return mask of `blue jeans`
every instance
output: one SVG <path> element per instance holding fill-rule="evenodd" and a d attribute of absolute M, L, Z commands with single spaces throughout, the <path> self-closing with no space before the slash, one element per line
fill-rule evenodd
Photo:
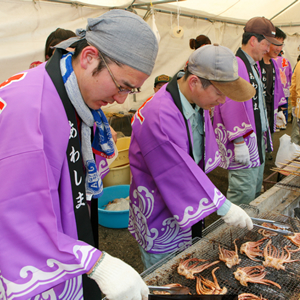
<path fill-rule="evenodd" d="M 288 123 L 288 97 L 286 97 L 286 99 L 287 103 L 281 106 L 282 107 L 287 109 L 283 111 L 283 115 L 284 114 L 286 118 L 286 122 Z"/>

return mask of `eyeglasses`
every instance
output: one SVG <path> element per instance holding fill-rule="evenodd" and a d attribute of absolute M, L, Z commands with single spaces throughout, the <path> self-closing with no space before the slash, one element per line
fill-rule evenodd
<path fill-rule="evenodd" d="M 105 65 L 114 83 L 118 89 L 119 90 L 118 93 L 121 94 L 136 94 L 140 92 L 140 88 L 134 88 L 130 89 L 122 88 L 116 81 L 116 80 L 113 75 L 101 52 L 98 49 L 99 54 Z"/>

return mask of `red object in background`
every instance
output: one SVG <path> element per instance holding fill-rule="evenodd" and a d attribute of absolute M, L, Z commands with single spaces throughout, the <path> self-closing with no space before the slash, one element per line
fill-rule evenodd
<path fill-rule="evenodd" d="M 38 66 L 39 65 L 43 63 L 40 61 L 35 61 L 31 63 L 29 69 L 30 67 L 30 69 Z"/>

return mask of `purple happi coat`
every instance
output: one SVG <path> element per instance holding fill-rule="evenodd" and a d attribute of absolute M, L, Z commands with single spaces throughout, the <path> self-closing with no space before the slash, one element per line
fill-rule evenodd
<path fill-rule="evenodd" d="M 279 68 L 281 82 L 283 87 L 285 97 L 288 98 L 290 95 L 290 91 L 289 91 L 291 84 L 291 80 L 293 72 L 292 69 L 290 62 L 285 58 L 281 56 L 279 56 L 274 59 L 277 64 Z"/>
<path fill-rule="evenodd" d="M 226 102 L 215 107 L 214 114 L 214 120 L 213 125 L 221 156 L 221 160 L 220 167 L 231 170 L 257 167 L 261 165 L 257 142 L 256 129 L 252 99 L 244 102 L 236 102 L 226 97 Z M 233 141 L 240 137 L 244 137 L 245 142 L 249 149 L 250 155 L 250 164 L 246 166 L 234 160 L 234 145 Z M 246 67 L 241 58 L 237 57 L 238 65 L 238 72 L 239 76 L 249 82 L 250 82 L 249 75 Z M 268 135 L 268 140 L 271 141 L 269 129 L 264 134 L 265 143 L 267 148 L 266 135 Z"/>
<path fill-rule="evenodd" d="M 160 254 L 174 251 L 184 244 L 191 242 L 191 226 L 220 208 L 226 199 L 210 180 L 205 173 L 210 171 L 217 167 L 219 162 L 219 153 L 208 111 L 205 111 L 205 163 L 205 172 L 200 168 L 201 160 L 198 166 L 189 154 L 190 150 L 188 135 L 184 117 L 175 104 L 170 93 L 164 85 L 153 98 L 145 102 L 135 115 L 132 124 L 132 134 L 129 152 L 130 165 L 132 174 L 132 181 L 130 189 L 130 211 L 129 230 L 136 240 L 147 252 Z M 188 121 L 188 129 L 192 138 L 192 131 Z M 169 84 L 175 84 L 177 90 L 177 80 L 173 81 Z"/>
<path fill-rule="evenodd" d="M 37 67 L 14 76 L 0 86 L 0 183 L 0 299 L 37 300 L 72 299 L 83 299 L 82 280 L 82 275 L 91 269 L 101 254 L 99 250 L 83 242 L 78 240 L 73 205 L 70 176 L 66 151 L 69 139 L 76 134 L 73 126 L 69 123 L 61 100 L 43 64 Z M 74 152 L 73 160 L 79 156 Z M 79 206 L 87 203 L 78 203 Z"/>
<path fill-rule="evenodd" d="M 271 132 L 275 132 L 276 128 L 276 120 L 278 109 L 278 107 L 283 105 L 287 103 L 284 93 L 283 88 L 280 77 L 280 73 L 279 68 L 275 60 L 276 59 L 272 59 L 273 64 L 275 71 L 275 82 L 274 91 L 273 89 L 274 95 L 273 110 L 274 114 L 272 120 L 273 120 L 273 124 L 270 124 L 269 123 Z M 260 64 L 257 64 L 259 70 L 261 73 L 261 69 Z"/>

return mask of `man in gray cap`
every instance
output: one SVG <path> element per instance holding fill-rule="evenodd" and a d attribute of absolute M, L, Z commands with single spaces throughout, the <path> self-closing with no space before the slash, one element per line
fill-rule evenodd
<path fill-rule="evenodd" d="M 149 267 L 186 243 L 190 243 L 192 238 L 201 236 L 202 219 L 216 211 L 228 225 L 252 228 L 252 221 L 246 212 L 226 199 L 208 178 L 206 174 L 218 166 L 220 159 L 219 152 L 209 113 L 209 109 L 225 102 L 225 96 L 230 97 L 239 102 L 249 100 L 254 94 L 254 88 L 247 82 L 238 76 L 237 61 L 233 53 L 226 47 L 214 45 L 207 45 L 198 49 L 190 56 L 184 76 L 180 79 L 176 76 L 137 111 L 133 118 L 131 142 L 129 152 L 130 166 L 132 174 L 132 182 L 130 188 L 130 220 L 128 228 L 139 244 L 145 269 Z"/>
<path fill-rule="evenodd" d="M 148 288 L 135 270 L 120 260 L 98 250 L 97 234 L 93 234 L 87 200 L 92 202 L 91 215 L 97 217 L 97 200 L 101 195 L 103 186 L 96 168 L 93 152 L 108 158 L 113 157 L 114 149 L 109 126 L 101 107 L 114 102 L 123 103 L 128 95 L 139 92 L 141 86 L 151 73 L 154 65 L 158 49 L 156 38 L 150 27 L 138 16 L 129 12 L 120 10 L 112 10 L 95 19 L 88 19 L 87 30 L 77 30 L 77 36 L 60 44 L 49 61 L 29 70 L 15 75 L 0 85 L 0 205 L 1 209 L 0 228 L 0 255 L 1 267 L 0 294 L 6 299 L 102 299 L 100 288 L 109 300 L 134 299 L 148 299 Z M 75 49 L 73 54 L 64 51 L 70 46 Z M 95 123 L 96 131 L 91 132 Z"/>
<path fill-rule="evenodd" d="M 228 169 L 228 178 L 229 184 L 227 194 L 227 198 L 235 204 L 248 204 L 253 200 L 260 195 L 262 186 L 265 161 L 265 152 L 272 152 L 272 147 L 271 138 L 264 98 L 264 89 L 260 74 L 256 62 L 261 60 L 269 50 L 271 44 L 277 45 L 281 43 L 275 38 L 276 31 L 274 25 L 267 19 L 263 17 L 256 17 L 249 20 L 244 27 L 244 33 L 242 39 L 242 47 L 238 49 L 236 54 L 238 63 L 239 76 L 252 84 L 256 91 L 253 98 L 243 103 L 237 103 L 229 96 L 225 103 L 216 108 L 214 114 L 214 126 L 220 148 L 222 160 L 220 166 L 224 168 Z"/>

